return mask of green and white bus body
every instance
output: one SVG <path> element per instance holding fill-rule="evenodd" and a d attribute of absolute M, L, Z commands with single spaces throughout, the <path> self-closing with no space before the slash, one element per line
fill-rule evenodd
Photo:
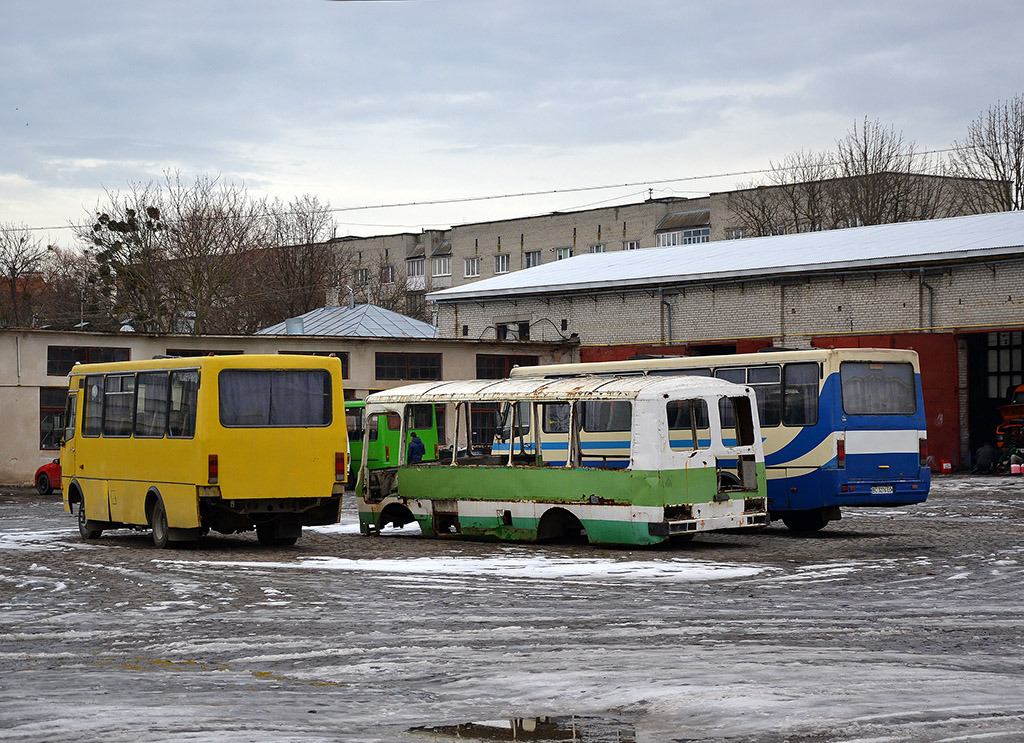
<path fill-rule="evenodd" d="M 445 420 L 454 421 L 453 445 L 434 462 L 371 469 L 364 453 L 356 489 L 362 534 L 377 534 L 385 527 L 417 522 L 424 537 L 525 541 L 585 541 L 596 544 L 649 545 L 706 531 L 757 528 L 767 525 L 765 471 L 753 389 L 708 378 L 587 377 L 567 379 L 536 378 L 419 383 L 370 395 L 366 401 L 367 414 L 392 412 L 405 422 L 407 406 L 428 404 L 446 407 Z M 484 446 L 474 434 L 474 425 L 494 431 L 496 423 L 473 409 L 512 411 L 510 427 Z M 722 414 L 735 420 L 736 437 L 728 444 L 722 437 Z M 495 443 L 514 433 L 515 444 L 496 454 Z"/>

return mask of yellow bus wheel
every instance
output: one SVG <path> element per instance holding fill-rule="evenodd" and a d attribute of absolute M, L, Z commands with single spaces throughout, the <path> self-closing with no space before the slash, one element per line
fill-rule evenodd
<path fill-rule="evenodd" d="M 88 520 L 86 516 L 85 501 L 84 496 L 81 496 L 79 502 L 78 523 L 80 534 L 83 539 L 90 540 L 96 539 L 101 536 L 102 530 L 94 526 L 94 522 Z"/>
<path fill-rule="evenodd" d="M 158 499 L 154 504 L 151 519 L 152 523 L 153 539 L 154 546 L 158 549 L 162 549 L 167 547 L 169 542 L 169 531 L 165 509 L 162 500 Z"/>

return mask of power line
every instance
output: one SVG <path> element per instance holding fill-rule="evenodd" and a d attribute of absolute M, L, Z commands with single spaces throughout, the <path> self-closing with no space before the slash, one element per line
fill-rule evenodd
<path fill-rule="evenodd" d="M 765 168 L 691 176 L 683 176 L 642 181 L 531 191 L 475 196 L 454 197 L 445 199 L 385 203 L 344 207 L 334 207 L 324 211 L 335 214 L 372 210 L 474 203 L 520 198 L 601 191 L 624 188 L 647 188 L 674 183 L 681 183 L 759 175 L 774 172 L 800 170 L 800 165 L 787 166 L 781 163 Z M 0 232 L 33 231 L 48 231 L 76 229 L 77 225 L 70 224 L 61 226 L 25 227 L 0 227 Z M 976 147 L 968 144 L 967 146 L 918 151 L 907 154 L 918 156 L 946 154 Z M 838 160 L 822 160 L 819 165 L 838 165 Z"/>

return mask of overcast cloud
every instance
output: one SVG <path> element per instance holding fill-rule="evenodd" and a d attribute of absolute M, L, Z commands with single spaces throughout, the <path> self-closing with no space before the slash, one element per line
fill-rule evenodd
<path fill-rule="evenodd" d="M 161 178 L 167 170 L 216 174 L 282 200 L 310 192 L 338 208 L 678 179 L 655 187 L 655 196 L 701 194 L 750 182 L 752 175 L 686 181 L 694 176 L 755 170 L 800 148 L 827 149 L 863 116 L 893 125 L 923 148 L 945 148 L 962 136 L 969 122 L 992 103 L 1021 93 L 1023 3 L 1009 0 L 832 3 L 641 0 L 408 0 L 404 2 L 335 2 L 328 0 L 108 0 L 7 2 L 0 32 L 0 221 L 52 227 L 83 219 L 106 190 Z M 338 212 L 339 234 L 376 234 L 531 214 L 646 196 L 646 187 L 456 204 Z M 68 244 L 67 230 L 46 235 Z"/>

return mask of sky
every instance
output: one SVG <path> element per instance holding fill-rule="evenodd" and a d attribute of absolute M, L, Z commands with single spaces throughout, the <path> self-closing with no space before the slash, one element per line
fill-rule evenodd
<path fill-rule="evenodd" d="M 801 149 L 830 150 L 857 120 L 878 120 L 927 150 L 949 148 L 983 110 L 1024 91 L 1021 79 L 1024 5 L 1017 0 L 893 0 L 852 3 L 647 0 L 377 0 L 99 0 L 5 0 L 0 35 L 0 224 L 28 225 L 49 242 L 71 245 L 69 224 L 87 220 L 109 193 L 179 172 L 187 180 L 206 173 L 246 187 L 251 196 L 289 199 L 312 193 L 336 210 L 337 235 L 389 234 L 671 196 L 696 196 L 749 184 L 769 163 Z"/>

